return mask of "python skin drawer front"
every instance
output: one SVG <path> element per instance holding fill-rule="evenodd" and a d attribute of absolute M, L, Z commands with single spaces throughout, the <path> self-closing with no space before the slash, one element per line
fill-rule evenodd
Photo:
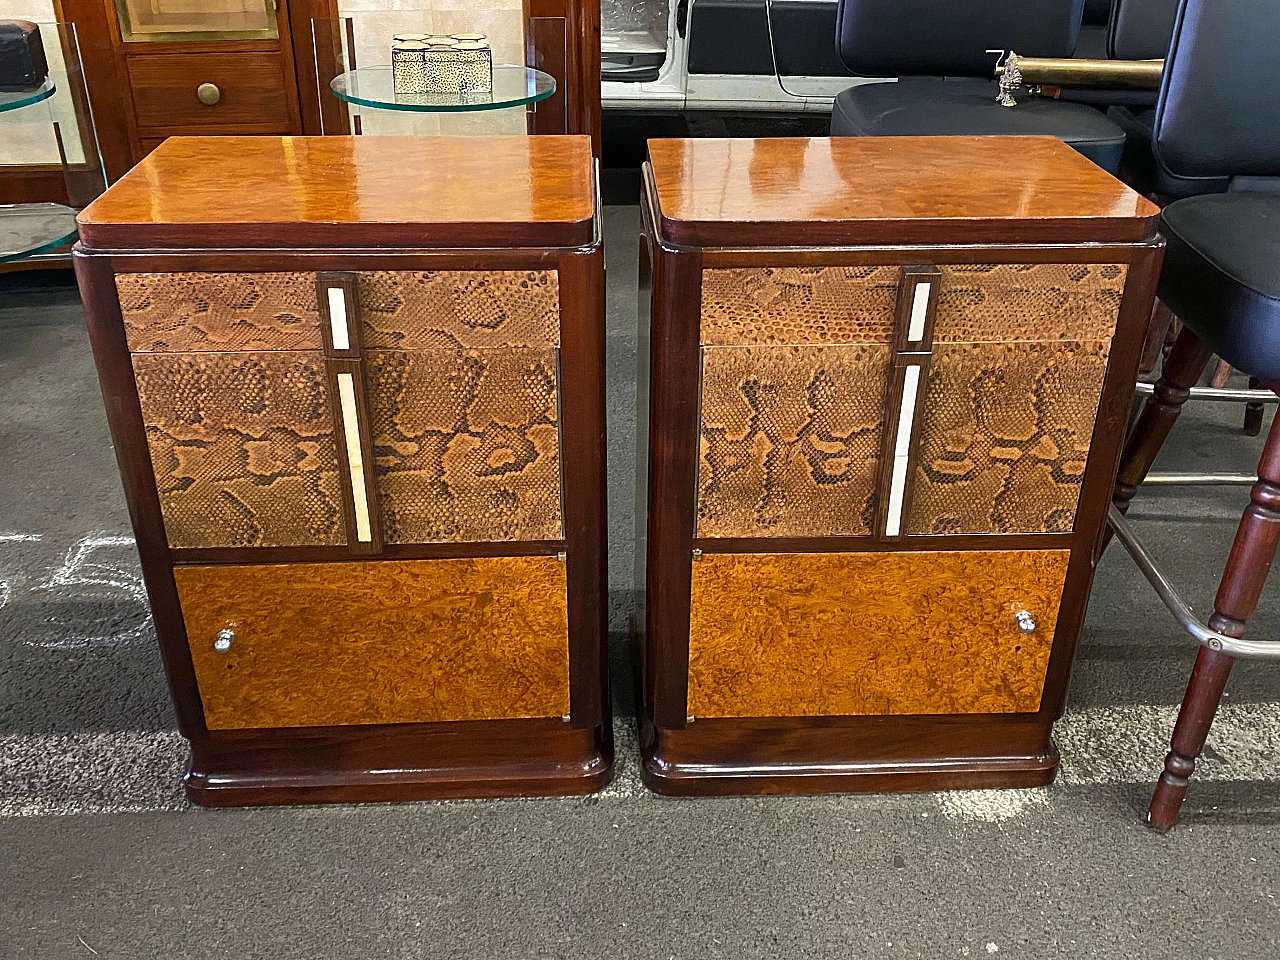
<path fill-rule="evenodd" d="M 820 554 L 708 554 L 693 565 L 689 660 L 688 712 L 694 718 L 926 714 L 1033 713 L 1039 709 L 1070 551 L 1063 550 Z"/>
<path fill-rule="evenodd" d="M 554 556 L 215 567 L 190 565 L 174 571 L 207 725 L 211 730 L 562 717 L 569 709 L 565 563 Z"/>

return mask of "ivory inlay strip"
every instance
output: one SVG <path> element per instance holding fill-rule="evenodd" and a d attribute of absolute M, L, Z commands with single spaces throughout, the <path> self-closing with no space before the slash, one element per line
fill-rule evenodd
<path fill-rule="evenodd" d="M 345 351 L 350 349 L 350 340 L 348 326 L 345 292 L 341 286 L 331 286 L 326 288 L 327 294 L 333 346 L 335 350 Z"/>
<path fill-rule="evenodd" d="M 886 522 L 885 536 L 896 537 L 900 531 L 904 504 L 911 439 L 921 370 L 921 365 L 908 365 L 904 371 L 904 384 L 895 443 L 890 493 Z"/>
<path fill-rule="evenodd" d="M 919 343 L 924 336 L 932 285 L 929 281 L 915 284 L 907 340 L 911 343 Z"/>
<path fill-rule="evenodd" d="M 357 539 L 362 542 L 372 542 L 372 533 L 366 488 L 365 471 L 361 447 L 354 379 L 351 373 L 338 373 L 337 377 L 348 463 L 351 479 Z"/>

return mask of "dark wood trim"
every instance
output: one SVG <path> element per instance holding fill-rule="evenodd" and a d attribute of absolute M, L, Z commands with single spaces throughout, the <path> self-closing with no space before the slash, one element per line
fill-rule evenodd
<path fill-rule="evenodd" d="M 1160 240 L 1135 249 L 1125 287 L 1099 405 L 1075 521 L 1073 551 L 1066 578 L 1040 710 L 1052 720 L 1060 716 L 1064 708 L 1071 671 L 1106 526 L 1106 514 L 1110 504 L 1141 355 L 1164 254 L 1164 241 Z"/>
<path fill-rule="evenodd" d="M 299 563 L 329 563 L 365 559 L 351 554 L 347 546 L 296 546 L 284 547 L 181 548 L 169 550 L 174 565 L 241 565 Z M 382 543 L 381 559 L 408 560 L 541 556 L 552 556 L 567 550 L 564 541 L 493 541 L 489 542 L 442 542 L 422 544 Z"/>
<path fill-rule="evenodd" d="M 561 313 L 560 368 L 568 374 L 559 378 L 563 522 L 567 553 L 568 607 L 570 642 L 570 714 L 575 728 L 586 728 L 602 723 L 610 716 L 607 661 L 607 563 L 605 365 L 603 247 L 598 245 L 591 253 L 564 255 L 558 264 Z"/>
<path fill-rule="evenodd" d="M 158 496 L 110 259 L 89 253 L 77 246 L 73 257 L 93 353 L 113 443 L 164 664 L 182 734 L 192 740 L 206 735 L 203 710 L 187 641 L 185 625 L 172 572 L 171 559 Z"/>
<path fill-rule="evenodd" d="M 376 802 L 437 799 L 588 794 L 608 783 L 613 757 L 612 731 L 608 723 L 579 730 L 557 719 L 546 719 L 234 731 L 220 731 L 194 741 L 191 765 L 184 779 L 188 797 L 198 804 L 215 807 L 272 804 Z"/>
<path fill-rule="evenodd" d="M 357 275 L 352 272 L 322 271 L 316 274 L 317 302 L 321 319 L 321 332 L 326 358 L 361 359 L 363 355 L 363 331 L 364 323 Z M 344 348 L 336 348 L 333 339 L 333 325 L 328 292 L 330 288 L 342 289 L 344 295 L 345 311 L 344 324 L 347 330 L 348 346 Z"/>
<path fill-rule="evenodd" d="M 852 537 L 785 538 L 693 538 L 692 547 L 709 554 L 861 553 L 866 552 L 940 552 L 966 550 L 1018 550 L 1068 549 L 1073 541 L 1074 533 L 1046 533 L 1042 534 L 984 534 L 909 536 L 894 541 L 874 536 Z"/>
<path fill-rule="evenodd" d="M 348 551 L 354 556 L 370 556 L 382 553 L 382 529 L 371 428 L 371 423 L 363 361 L 359 358 L 351 359 L 327 357 L 325 363 L 335 442 L 341 480 L 342 504 Z M 366 506 L 371 538 L 366 540 L 359 539 L 353 473 L 350 468 L 345 415 L 341 404 L 339 381 L 340 375 L 350 375 L 352 379 L 362 465 L 363 499 Z"/>
<path fill-rule="evenodd" d="M 924 353 L 897 353 L 893 359 L 884 408 L 884 433 L 877 473 L 875 524 L 873 536 L 884 543 L 900 548 L 907 537 L 914 486 L 912 479 L 918 456 L 918 439 L 928 381 L 931 354 Z M 920 367 L 907 443 L 908 456 L 898 533 L 889 534 L 887 528 L 902 406 L 905 400 L 905 383 L 909 367 Z M 902 337 L 900 330 L 896 335 Z"/>
<path fill-rule="evenodd" d="M 1066 244 L 1058 243 L 1001 245 L 988 242 L 945 246 L 915 246 L 904 244 L 860 247 L 850 246 L 815 248 L 787 247 L 764 247 L 749 249 L 714 248 L 703 251 L 704 265 L 707 269 L 757 266 L 766 262 L 772 266 L 877 265 L 906 264 L 923 261 L 938 263 L 1107 263 L 1128 264 L 1135 248 L 1128 244 Z"/>
<path fill-rule="evenodd" d="M 699 438 L 698 389 L 700 362 L 701 260 L 697 252 L 674 253 L 658 247 L 651 265 L 654 296 L 651 308 L 650 329 L 648 480 L 646 500 L 648 507 L 647 556 L 646 659 L 648 666 L 644 699 L 650 716 L 663 728 L 682 729 L 686 715 L 693 537 L 695 533 Z"/>
<path fill-rule="evenodd" d="M 0 204 L 38 203 L 43 202 L 64 204 L 68 203 L 67 185 L 63 170 L 59 165 L 37 165 L 4 167 L 0 179 Z"/>
<path fill-rule="evenodd" d="M 1050 722 L 1034 714 L 700 719 L 680 730 L 662 729 L 644 721 L 641 734 L 642 778 L 654 792 L 671 795 L 792 794 L 906 791 L 1038 786 L 1052 781 L 1060 756 L 1050 740 Z"/>
<path fill-rule="evenodd" d="M 255 251 L 188 251 L 172 250 L 108 251 L 115 273 L 188 272 L 305 272 L 395 270 L 556 269 L 562 251 L 553 248 L 471 249 L 451 251 L 420 249 L 392 250 L 352 250 L 346 247 L 325 250 Z"/>
<path fill-rule="evenodd" d="M 903 268 L 895 310 L 895 351 L 899 353 L 927 353 L 931 350 L 941 284 L 941 271 L 934 264 L 905 264 Z M 930 283 L 930 289 L 927 302 L 925 322 L 921 338 L 915 342 L 908 340 L 916 290 L 921 283 Z"/>

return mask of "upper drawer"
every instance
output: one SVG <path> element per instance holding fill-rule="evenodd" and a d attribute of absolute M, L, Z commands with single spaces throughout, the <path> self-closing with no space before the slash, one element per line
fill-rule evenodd
<path fill-rule="evenodd" d="M 315 274 L 309 273 L 142 273 L 117 275 L 116 284 L 129 347 L 132 352 L 219 352 L 318 349 L 322 346 Z M 366 349 L 554 347 L 559 343 L 559 307 L 558 274 L 554 271 L 413 271 L 360 273 L 358 279 Z"/>
<path fill-rule="evenodd" d="M 292 130 L 284 73 L 279 53 L 242 52 L 237 53 L 174 54 L 129 56 L 127 61 L 138 125 L 143 128 L 203 125 L 253 124 L 256 132 L 265 132 L 264 127 L 271 126 L 283 134 Z M 206 82 L 215 85 L 219 92 L 218 102 L 208 106 L 197 97 L 197 89 Z"/>

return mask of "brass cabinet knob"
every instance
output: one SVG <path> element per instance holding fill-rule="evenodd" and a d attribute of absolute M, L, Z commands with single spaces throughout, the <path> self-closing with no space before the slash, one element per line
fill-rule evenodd
<path fill-rule="evenodd" d="M 1015 621 L 1020 631 L 1024 634 L 1029 635 L 1035 632 L 1037 625 L 1031 613 L 1022 609 L 1015 614 Z"/>
<path fill-rule="evenodd" d="M 201 83 L 197 89 L 197 96 L 200 102 L 208 106 L 212 106 L 218 104 L 221 98 L 221 91 L 214 83 Z"/>
<path fill-rule="evenodd" d="M 235 633 L 230 629 L 222 629 L 217 633 L 214 643 L 214 650 L 220 653 L 225 653 L 229 651 L 235 639 Z"/>

